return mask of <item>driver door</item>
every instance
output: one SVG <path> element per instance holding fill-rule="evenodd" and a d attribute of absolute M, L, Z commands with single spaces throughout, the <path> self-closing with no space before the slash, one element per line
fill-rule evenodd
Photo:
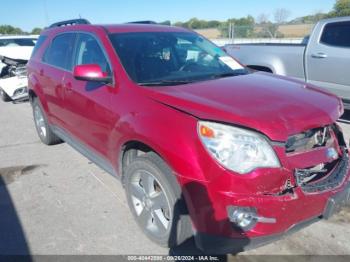
<path fill-rule="evenodd" d="M 69 116 L 65 118 L 69 120 L 68 125 L 71 132 L 79 141 L 86 145 L 96 153 L 106 156 L 108 147 L 108 138 L 113 126 L 113 115 L 110 108 L 113 86 L 109 84 L 100 83 L 89 81 L 76 80 L 71 72 L 64 78 L 65 94 L 65 102 Z M 90 64 L 98 64 L 105 73 L 106 71 L 110 77 L 112 74 L 111 67 L 102 45 L 94 35 L 87 33 L 78 33 L 75 55 L 73 61 L 72 69 L 75 65 Z"/>

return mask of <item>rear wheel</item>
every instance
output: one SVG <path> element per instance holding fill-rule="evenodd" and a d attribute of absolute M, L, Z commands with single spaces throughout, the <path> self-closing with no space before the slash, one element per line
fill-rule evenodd
<path fill-rule="evenodd" d="M 52 131 L 39 101 L 37 98 L 34 98 L 32 104 L 33 112 L 33 116 L 36 129 L 39 137 L 42 142 L 47 145 L 52 145 L 57 144 L 62 142 L 62 140 L 55 134 Z"/>
<path fill-rule="evenodd" d="M 192 227 L 186 208 L 184 201 L 181 196 L 181 190 L 171 170 L 159 156 L 152 152 L 136 158 L 133 162 L 128 165 L 125 171 L 125 185 L 128 204 L 136 221 L 145 234 L 154 242 L 162 246 L 171 247 L 178 245 L 193 235 Z"/>
<path fill-rule="evenodd" d="M 4 90 L 0 88 L 0 93 L 1 99 L 5 102 L 13 101 L 12 100 L 10 96 L 8 96 L 8 95 Z"/>

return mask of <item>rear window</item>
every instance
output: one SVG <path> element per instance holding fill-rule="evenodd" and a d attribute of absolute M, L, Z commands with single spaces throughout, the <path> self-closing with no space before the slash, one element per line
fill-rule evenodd
<path fill-rule="evenodd" d="M 32 58 L 35 54 L 40 48 L 47 38 L 47 36 L 45 35 L 41 35 L 38 39 L 32 52 L 31 56 Z"/>
<path fill-rule="evenodd" d="M 333 46 L 342 47 L 350 47 L 350 22 L 346 21 L 347 22 L 342 22 L 330 23 L 326 25 L 323 31 L 323 33 L 321 37 L 321 43 L 322 43 Z"/>
<path fill-rule="evenodd" d="M 75 38 L 76 38 L 76 34 L 72 33 L 64 33 L 54 38 L 51 44 L 46 51 L 43 58 L 43 62 L 44 62 L 53 66 L 61 68 L 67 70 L 71 70 L 72 60 Z"/>

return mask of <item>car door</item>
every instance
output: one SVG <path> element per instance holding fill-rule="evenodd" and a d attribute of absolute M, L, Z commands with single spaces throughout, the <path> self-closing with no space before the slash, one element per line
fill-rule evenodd
<path fill-rule="evenodd" d="M 44 54 L 39 70 L 39 78 L 48 108 L 48 113 L 53 124 L 64 127 L 66 127 L 65 114 L 65 106 L 63 101 L 64 95 L 64 90 L 62 82 L 65 75 L 70 66 L 74 48 L 74 43 L 76 35 L 72 33 L 64 33 L 54 37 Z"/>
<path fill-rule="evenodd" d="M 340 22 L 334 22 L 328 23 L 321 28 L 321 35 L 317 40 L 315 35 L 311 40 L 306 52 L 306 75 L 309 82 L 328 90 L 343 98 L 350 100 L 350 76 L 349 72 L 350 64 L 350 21 L 344 21 Z"/>
<path fill-rule="evenodd" d="M 108 138 L 114 123 L 114 118 L 110 109 L 111 97 L 114 88 L 112 84 L 107 84 L 88 81 L 76 80 L 71 72 L 67 72 L 64 78 L 65 94 L 64 102 L 67 109 L 66 113 L 66 118 L 68 122 L 70 133 L 78 139 L 77 142 L 81 142 L 91 148 L 96 152 L 106 156 L 108 147 Z M 78 33 L 77 42 L 75 52 L 73 59 L 73 66 L 85 64 L 98 64 L 109 76 L 113 76 L 110 64 L 102 46 L 97 37 L 89 33 Z"/>

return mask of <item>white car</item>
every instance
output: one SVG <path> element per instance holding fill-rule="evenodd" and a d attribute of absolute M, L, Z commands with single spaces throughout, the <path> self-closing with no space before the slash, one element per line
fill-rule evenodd
<path fill-rule="evenodd" d="M 26 64 L 27 63 L 37 40 L 37 36 L 0 36 L 0 96 L 3 101 L 13 101 L 24 100 L 28 98 L 27 87 Z"/>

